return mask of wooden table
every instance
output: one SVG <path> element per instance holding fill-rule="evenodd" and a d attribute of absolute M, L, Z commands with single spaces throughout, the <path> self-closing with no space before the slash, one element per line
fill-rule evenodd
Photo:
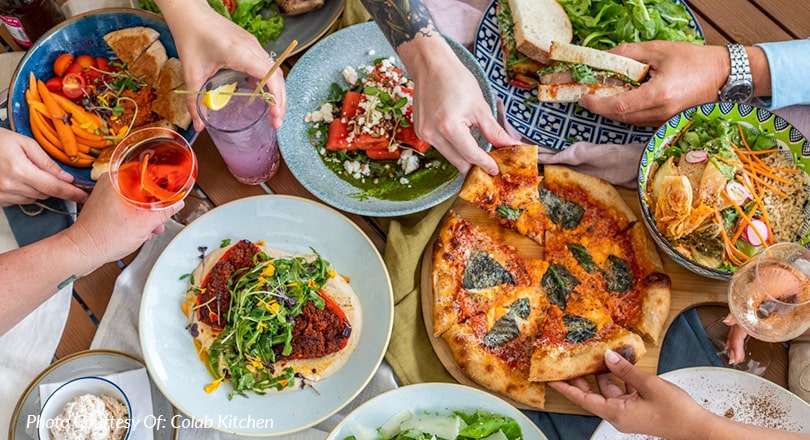
<path fill-rule="evenodd" d="M 758 42 L 807 38 L 810 33 L 810 10 L 802 0 L 687 0 L 690 6 L 696 14 L 705 33 L 708 44 L 723 44 L 729 42 L 737 42 L 748 45 Z M 116 278 L 134 255 L 121 261 L 107 264 L 75 283 L 72 303 L 66 327 L 56 354 L 56 359 L 89 348 L 99 321 L 103 317 Z M 181 219 L 193 218 L 212 207 L 243 197 L 266 193 L 262 187 L 242 185 L 232 178 L 206 132 L 202 133 L 193 146 L 199 158 L 199 176 L 197 184 L 201 194 L 189 197 L 186 208 L 180 214 Z M 673 275 L 675 281 L 706 292 L 707 302 L 717 305 L 698 308 L 704 324 L 712 323 L 725 314 L 727 309 L 723 305 L 726 283 L 701 278 L 679 269 L 675 263 L 668 261 L 677 273 Z M 275 193 L 294 195 L 315 199 L 292 175 L 285 165 L 266 185 Z M 787 383 L 787 354 L 784 346 L 776 343 L 771 365 L 766 374 L 767 378 L 783 386 Z M 382 253 L 385 243 L 385 234 L 375 219 L 348 214 L 350 218 L 362 228 Z M 631 203 L 636 203 L 634 192 L 627 190 L 621 190 L 623 196 Z M 287 72 L 296 59 L 292 58 L 285 66 Z"/>

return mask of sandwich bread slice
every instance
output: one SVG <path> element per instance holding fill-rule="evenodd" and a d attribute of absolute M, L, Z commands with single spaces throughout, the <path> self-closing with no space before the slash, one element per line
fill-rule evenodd
<path fill-rule="evenodd" d="M 498 2 L 496 17 L 502 42 L 507 81 L 514 86 L 526 89 L 534 89 L 538 82 L 537 71 L 550 63 L 550 50 L 552 41 L 561 41 L 570 42 L 573 37 L 572 27 L 569 19 L 564 10 L 556 0 L 503 0 Z"/>
<path fill-rule="evenodd" d="M 587 93 L 599 96 L 612 96 L 635 88 L 644 80 L 649 70 L 649 65 L 637 61 L 630 58 L 591 48 L 554 41 L 550 49 L 550 58 L 556 62 L 548 67 L 539 71 L 538 100 L 542 102 L 576 102 Z"/>

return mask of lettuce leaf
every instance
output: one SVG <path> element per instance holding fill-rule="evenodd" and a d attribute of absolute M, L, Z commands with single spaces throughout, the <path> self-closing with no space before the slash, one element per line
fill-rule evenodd
<path fill-rule="evenodd" d="M 659 40 L 684 41 L 703 44 L 703 39 L 689 25 L 691 18 L 683 4 L 669 0 L 558 0 L 571 20 L 574 33 L 574 43 L 604 50 L 622 43 Z"/>

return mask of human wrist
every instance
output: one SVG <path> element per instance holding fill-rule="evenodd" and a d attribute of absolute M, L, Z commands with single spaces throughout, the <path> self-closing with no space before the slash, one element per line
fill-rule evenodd
<path fill-rule="evenodd" d="M 749 59 L 750 67 L 754 85 L 754 96 L 771 96 L 771 83 L 770 70 L 766 54 L 761 48 L 754 46 L 745 48 Z"/>
<path fill-rule="evenodd" d="M 443 38 L 438 32 L 434 31 L 426 35 L 418 35 L 413 39 L 400 45 L 398 49 L 398 54 L 406 68 L 408 74 L 415 82 L 419 82 L 420 77 L 430 76 L 432 72 L 448 67 L 448 62 L 456 59 L 454 52 Z"/>

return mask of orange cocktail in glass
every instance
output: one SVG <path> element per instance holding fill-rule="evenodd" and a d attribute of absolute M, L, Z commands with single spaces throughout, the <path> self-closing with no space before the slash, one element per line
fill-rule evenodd
<path fill-rule="evenodd" d="M 183 199 L 193 187 L 197 174 L 197 160 L 188 142 L 179 134 L 171 130 L 163 128 L 146 128 L 132 133 L 119 143 L 112 155 L 110 174 L 115 188 L 119 195 L 136 207 L 153 210 L 165 209 Z"/>

